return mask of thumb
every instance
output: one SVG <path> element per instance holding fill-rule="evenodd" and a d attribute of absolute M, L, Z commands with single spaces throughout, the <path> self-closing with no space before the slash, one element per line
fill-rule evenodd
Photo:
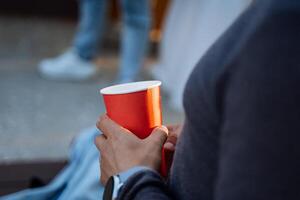
<path fill-rule="evenodd" d="M 155 145 L 156 146 L 157 144 L 161 148 L 167 139 L 168 135 L 168 129 L 164 126 L 159 126 L 154 129 L 150 135 L 146 140 L 148 140 L 146 141 Z"/>

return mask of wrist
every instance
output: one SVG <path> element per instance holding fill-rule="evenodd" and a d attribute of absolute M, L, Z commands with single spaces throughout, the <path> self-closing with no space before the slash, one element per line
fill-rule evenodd
<path fill-rule="evenodd" d="M 140 171 L 147 170 L 152 170 L 151 168 L 144 166 L 135 166 L 127 170 L 123 171 L 117 174 L 119 175 L 121 180 L 123 183 L 127 181 L 132 175 Z"/>

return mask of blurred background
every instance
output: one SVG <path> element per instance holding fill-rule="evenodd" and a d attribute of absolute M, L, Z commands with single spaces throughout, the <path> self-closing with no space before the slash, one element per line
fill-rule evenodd
<path fill-rule="evenodd" d="M 231 0 L 225 3 L 219 0 L 203 1 L 193 0 L 189 1 L 175 0 L 148 0 L 148 4 L 142 5 L 126 1 L 122 6 L 119 0 L 106 1 L 106 6 L 99 3 L 105 1 L 89 0 L 81 0 L 81 5 L 75 0 L 51 0 L 46 1 L 32 0 L 1 0 L 0 5 L 0 195 L 19 190 L 28 186 L 27 176 L 32 171 L 38 172 L 46 183 L 66 162 L 70 143 L 83 129 L 94 126 L 98 116 L 106 111 L 98 89 L 114 84 L 133 81 L 158 79 L 163 81 L 163 110 L 164 124 L 182 123 L 184 117 L 182 103 L 182 94 L 185 82 L 193 67 L 209 47 L 247 6 L 251 0 Z M 88 67 L 84 68 L 70 66 L 76 62 Z M 79 75 L 74 72 L 84 70 Z M 128 69 L 133 65 L 137 69 Z M 98 7 L 103 13 L 97 12 Z"/>
<path fill-rule="evenodd" d="M 49 57 L 54 57 L 66 50 L 72 42 L 78 18 L 77 10 L 78 3 L 74 0 L 58 1 L 12 0 L 1 1 L 0 12 L 0 120 L 0 157 L 1 161 L 44 158 L 63 158 L 67 155 L 68 145 L 72 139 L 80 130 L 94 125 L 98 116 L 105 111 L 102 99 L 99 93 L 99 89 L 112 84 L 118 69 L 120 30 L 120 18 L 121 11 L 117 1 L 108 1 L 107 25 L 105 26 L 101 48 L 95 62 L 100 72 L 95 79 L 82 82 L 68 81 L 55 81 L 44 79 L 40 76 L 37 67 L 40 61 Z M 152 79 L 147 72 L 147 67 L 151 67 L 152 63 L 156 61 L 157 45 L 160 40 L 160 33 L 163 19 L 168 6 L 168 1 L 151 1 L 151 7 L 153 20 L 149 34 L 149 46 L 145 61 L 141 71 L 140 80 Z M 179 120 L 180 114 L 169 111 L 168 106 L 164 106 L 165 123 Z"/>
<path fill-rule="evenodd" d="M 94 125 L 98 116 L 105 111 L 102 99 L 99 93 L 99 89 L 112 84 L 118 69 L 120 30 L 120 8 L 117 1 L 109 1 L 107 23 L 103 36 L 101 48 L 95 62 L 100 72 L 96 79 L 83 82 L 54 81 L 41 78 L 37 68 L 40 61 L 45 58 L 57 56 L 69 47 L 72 41 L 78 18 L 77 9 L 77 1 L 73 0 L 59 1 L 41 1 L 29 0 L 23 1 L 19 0 L 7 1 L 1 1 L 0 12 L 0 114 L 0 160 L 5 161 L 25 159 L 54 158 L 63 158 L 67 156 L 68 145 L 72 139 L 82 129 Z M 146 69 L 157 60 L 157 46 L 160 40 L 162 24 L 168 5 L 169 1 L 151 1 L 151 7 L 153 20 L 149 34 L 149 46 L 139 79 L 144 80 L 152 79 Z M 172 112 L 166 104 L 164 111 L 165 123 L 178 122 L 182 118 L 180 112 Z"/>

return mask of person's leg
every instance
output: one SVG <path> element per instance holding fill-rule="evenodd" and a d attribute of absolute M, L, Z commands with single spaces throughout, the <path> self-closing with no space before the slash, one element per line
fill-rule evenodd
<path fill-rule="evenodd" d="M 73 44 L 74 48 L 80 57 L 86 60 L 91 60 L 96 56 L 101 35 L 102 32 L 106 8 L 107 0 L 79 0 L 80 14 L 80 19 L 78 29 Z"/>
<path fill-rule="evenodd" d="M 129 82 L 135 80 L 143 61 L 147 44 L 148 35 L 150 24 L 149 4 L 149 0 L 121 0 L 121 4 L 123 12 L 123 28 L 121 50 L 121 60 L 118 78 L 118 82 Z"/>
<path fill-rule="evenodd" d="M 96 56 L 97 52 L 98 43 L 101 36 L 101 32 L 103 27 L 106 0 L 80 0 L 79 3 L 80 12 L 80 16 L 78 30 L 76 35 L 72 46 L 70 50 L 63 54 L 57 57 L 50 59 L 46 59 L 41 62 L 38 67 L 40 74 L 44 77 L 48 79 L 57 80 L 86 80 L 91 78 L 97 74 L 96 66 L 91 60 Z"/>

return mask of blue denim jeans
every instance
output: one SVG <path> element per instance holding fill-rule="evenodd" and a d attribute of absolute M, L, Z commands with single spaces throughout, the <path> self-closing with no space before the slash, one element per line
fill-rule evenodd
<path fill-rule="evenodd" d="M 143 60 L 147 44 L 148 34 L 150 25 L 149 0 L 120 0 L 122 11 L 122 20 L 123 24 L 121 40 L 121 58 L 118 76 L 118 80 L 121 82 L 131 81 L 135 79 L 143 62 Z M 94 58 L 97 54 L 99 41 L 101 37 L 101 33 L 103 32 L 104 22 L 107 0 L 80 0 L 80 20 L 78 30 L 73 43 L 74 48 L 83 59 L 90 60 Z"/>

